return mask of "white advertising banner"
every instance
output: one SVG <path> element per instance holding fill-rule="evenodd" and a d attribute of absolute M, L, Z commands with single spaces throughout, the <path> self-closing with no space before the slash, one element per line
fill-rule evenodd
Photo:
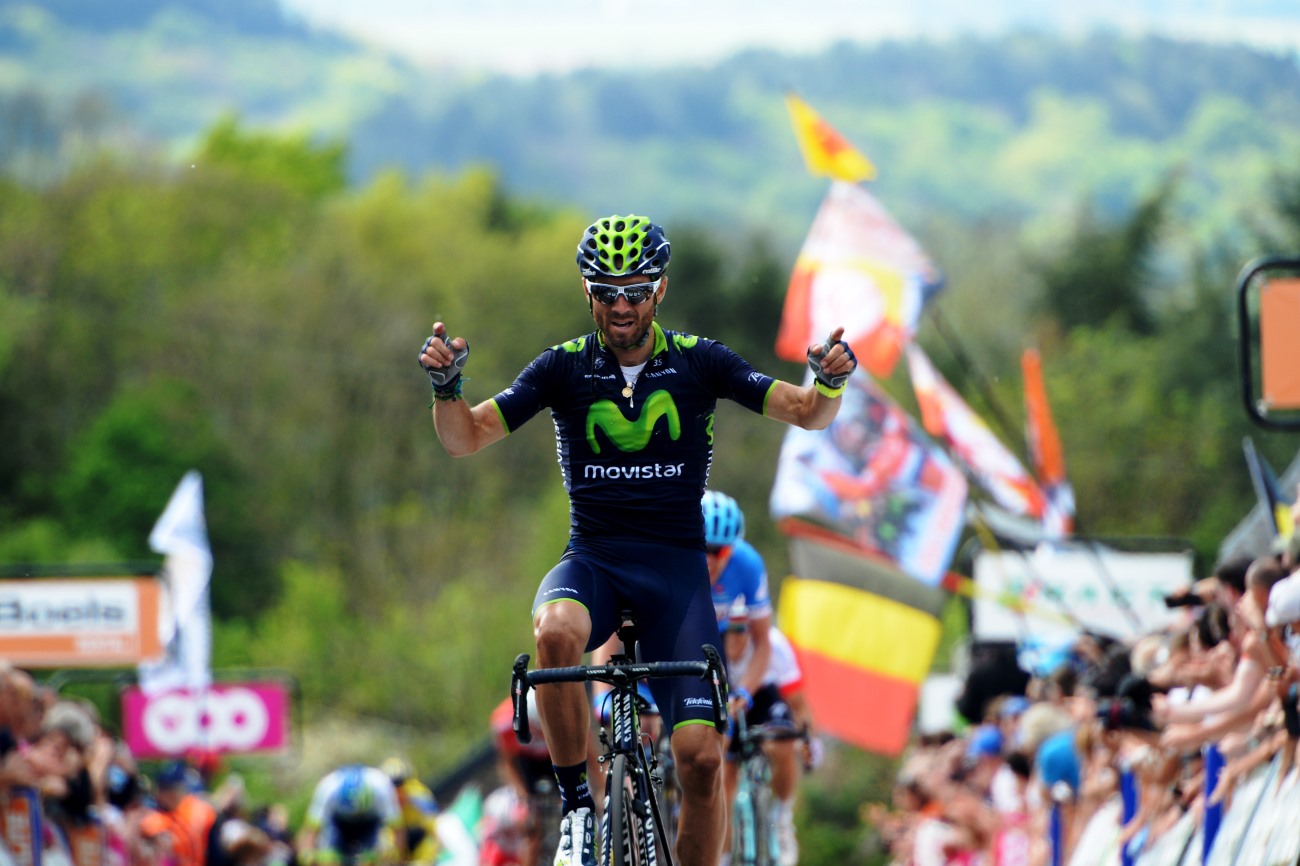
<path fill-rule="evenodd" d="M 163 654 L 159 634 L 160 585 L 154 578 L 90 578 L 86 579 L 32 579 L 0 581 L 0 656 L 16 665 L 35 668 L 134 665 Z"/>
<path fill-rule="evenodd" d="M 1124 553 L 1101 545 L 1043 545 L 1033 551 L 981 551 L 974 560 L 975 599 L 973 605 L 973 631 L 976 639 L 1017 641 L 1032 638 L 1047 644 L 1069 640 L 1083 629 L 1121 639 L 1142 635 L 1170 623 L 1178 613 L 1165 606 L 1164 596 L 1194 581 L 1192 552 Z"/>

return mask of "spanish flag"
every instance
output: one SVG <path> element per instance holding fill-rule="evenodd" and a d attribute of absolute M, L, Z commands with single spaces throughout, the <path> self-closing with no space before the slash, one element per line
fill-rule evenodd
<path fill-rule="evenodd" d="M 853 183 L 875 179 L 876 171 L 874 165 L 810 107 L 794 94 L 787 94 L 786 102 L 798 144 L 809 172 L 813 174 Z"/>
<path fill-rule="evenodd" d="M 780 527 L 791 540 L 792 564 L 799 573 L 819 575 L 818 579 L 789 576 L 781 583 L 777 622 L 794 647 L 802 670 L 808 704 L 819 730 L 865 750 L 891 756 L 899 755 L 908 743 L 922 683 L 928 673 L 942 632 L 937 614 L 946 595 L 940 588 L 921 585 L 879 558 L 853 548 L 851 544 L 799 521 L 783 520 Z"/>

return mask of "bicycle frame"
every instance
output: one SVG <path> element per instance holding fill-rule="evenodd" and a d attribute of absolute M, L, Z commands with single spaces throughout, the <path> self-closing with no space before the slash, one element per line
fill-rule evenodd
<path fill-rule="evenodd" d="M 514 664 L 511 687 L 515 734 L 522 744 L 531 740 L 527 709 L 527 689 L 548 683 L 569 682 L 602 682 L 611 686 L 609 724 L 601 729 L 603 752 L 600 759 L 607 772 L 605 811 L 602 821 L 601 863 L 613 866 L 673 866 L 671 846 L 658 794 L 662 781 L 653 744 L 646 742 L 641 731 L 636 685 L 639 679 L 681 676 L 695 676 L 710 682 L 714 709 L 714 725 L 725 732 L 726 718 L 726 674 L 718 651 L 711 645 L 702 646 L 705 661 L 638 662 L 636 622 L 629 612 L 624 612 L 618 632 L 624 649 L 603 665 L 528 670 L 529 655 L 520 654 Z"/>
<path fill-rule="evenodd" d="M 776 823 L 773 819 L 770 785 L 771 768 L 763 746 L 765 741 L 807 739 L 806 729 L 781 725 L 748 727 L 744 711 L 736 714 L 736 727 L 733 734 L 739 746 L 739 769 L 737 786 L 732 806 L 732 863 L 738 866 L 770 866 L 778 861 L 779 845 Z"/>

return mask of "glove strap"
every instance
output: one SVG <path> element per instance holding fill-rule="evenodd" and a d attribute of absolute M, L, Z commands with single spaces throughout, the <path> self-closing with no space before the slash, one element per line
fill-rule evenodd
<path fill-rule="evenodd" d="M 847 386 L 843 385 L 837 388 L 828 387 L 820 378 L 814 378 L 814 386 L 819 393 L 828 398 L 833 399 L 841 397 L 845 391 Z"/>

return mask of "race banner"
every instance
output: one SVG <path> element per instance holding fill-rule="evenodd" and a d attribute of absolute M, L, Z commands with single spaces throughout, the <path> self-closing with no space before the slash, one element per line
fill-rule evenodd
<path fill-rule="evenodd" d="M 913 339 L 924 304 L 942 288 L 943 276 L 919 244 L 891 216 L 875 197 L 859 186 L 835 180 L 824 199 L 796 261 L 786 295 L 776 346 L 777 355 L 785 360 L 804 362 L 808 345 L 824 341 L 834 328 L 841 326 L 861 365 L 879 379 L 890 376 L 903 348 Z"/>
<path fill-rule="evenodd" d="M 72 579 L 28 579 L 0 581 L 0 657 L 21 667 L 36 668 L 127 666 L 160 657 L 164 651 L 159 636 L 161 589 L 158 580 L 151 578 L 100 578 Z"/>
<path fill-rule="evenodd" d="M 124 740 L 137 757 L 158 758 L 178 756 L 196 748 L 219 753 L 263 753 L 284 751 L 290 746 L 290 688 L 285 683 L 272 680 L 240 683 L 217 683 L 203 690 L 175 690 L 154 694 L 133 686 L 122 690 L 121 701 Z"/>
<path fill-rule="evenodd" d="M 1031 551 L 980 551 L 974 561 L 973 635 L 977 640 L 1029 643 L 1044 646 L 1059 646 L 1072 641 L 1083 629 L 1119 639 L 1135 638 L 1171 624 L 1179 614 L 1164 603 L 1165 596 L 1188 587 L 1194 578 L 1191 552 L 1124 552 L 1096 543 L 1068 541 L 1043 545 Z"/>
<path fill-rule="evenodd" d="M 1000 506 L 1014 513 L 1041 519 L 1045 506 L 1045 497 L 1035 480 L 1011 451 L 1001 443 L 984 422 L 940 374 L 918 346 L 912 344 L 906 348 L 910 374 L 920 410 L 922 425 L 926 432 L 945 441 L 979 483 Z"/>
<path fill-rule="evenodd" d="M 967 482 L 948 457 L 918 429 L 909 417 L 881 391 L 861 369 L 849 378 L 839 413 L 826 430 L 789 429 L 782 447 L 770 499 L 770 508 L 773 518 L 802 517 L 828 525 L 862 547 L 896 563 L 903 572 L 929 585 L 937 584 L 946 572 L 962 528 Z"/>

